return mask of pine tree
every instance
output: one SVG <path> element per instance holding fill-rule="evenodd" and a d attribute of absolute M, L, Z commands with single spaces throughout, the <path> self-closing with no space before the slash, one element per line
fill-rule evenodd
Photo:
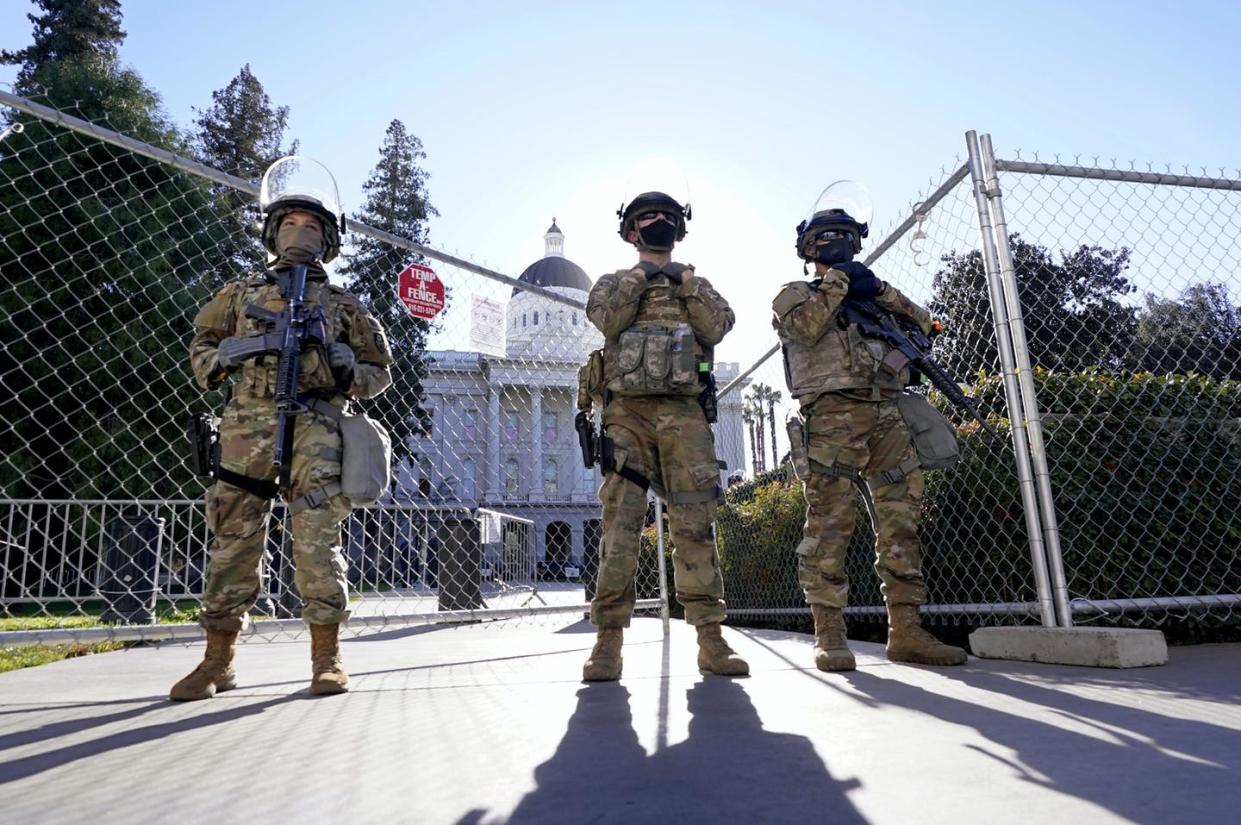
<path fill-rule="evenodd" d="M 34 28 L 32 45 L 15 52 L 0 50 L 0 63 L 21 66 L 16 87 L 20 93 L 27 94 L 37 87 L 37 76 L 40 69 L 56 63 L 79 62 L 96 58 L 108 61 L 115 60 L 118 48 L 126 35 L 121 26 L 120 0 L 35 0 L 35 4 L 45 12 L 41 15 L 26 14 Z"/>
<path fill-rule="evenodd" d="M 364 237 L 357 242 L 344 270 L 347 288 L 360 298 L 384 325 L 393 352 L 393 388 L 369 402 L 369 413 L 381 417 L 392 436 L 394 460 L 413 457 L 413 438 L 430 430 L 431 416 L 423 404 L 423 380 L 427 371 L 425 352 L 431 322 L 411 317 L 397 298 L 396 277 L 407 264 L 424 261 L 422 257 Z M 424 245 L 428 240 L 427 218 L 438 214 L 429 201 L 426 186 L 429 175 L 420 164 L 427 157 L 420 140 L 409 132 L 401 120 L 393 119 L 386 131 L 378 162 L 363 188 L 366 199 L 363 209 L 355 214 L 355 219 L 392 234 Z"/>
<path fill-rule="evenodd" d="M 287 152 L 281 147 L 288 120 L 288 106 L 274 107 L 260 82 L 246 64 L 227 86 L 212 93 L 213 103 L 207 110 L 197 112 L 195 142 L 196 158 L 207 165 L 248 180 L 258 180 L 269 166 Z M 217 251 L 216 274 L 224 281 L 247 275 L 262 267 L 266 260 L 266 253 L 262 245 L 258 207 L 250 198 L 227 186 L 216 186 L 211 189 L 216 213 L 229 241 Z M 296 143 L 287 153 L 296 152 Z"/>
<path fill-rule="evenodd" d="M 0 428 L 10 446 L 0 458 L 0 494 L 11 497 L 85 497 L 181 495 L 202 490 L 185 469 L 182 424 L 187 407 L 199 399 L 185 364 L 184 342 L 198 303 L 208 295 L 195 280 L 215 239 L 200 217 L 206 202 L 206 187 L 170 166 L 21 114 L 24 132 L 6 138 L 0 165 L 0 270 L 6 274 L 0 293 L 0 348 L 7 354 L 0 378 Z M 175 152 L 186 153 L 186 143 L 161 109 L 159 97 L 134 71 L 119 65 L 116 53 L 123 39 L 118 3 L 103 0 L 43 1 L 44 16 L 34 17 L 34 45 L 3 57 L 8 62 L 21 62 L 18 91 L 41 98 L 57 108 Z"/>

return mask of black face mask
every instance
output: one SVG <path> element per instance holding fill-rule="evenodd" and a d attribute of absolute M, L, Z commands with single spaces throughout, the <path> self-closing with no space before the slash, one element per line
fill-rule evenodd
<path fill-rule="evenodd" d="M 675 223 L 660 220 L 643 228 L 637 230 L 640 244 L 655 251 L 666 251 L 671 250 L 676 240 L 678 228 Z"/>
<path fill-rule="evenodd" d="M 854 255 L 852 240 L 847 237 L 834 239 L 823 245 L 816 247 L 816 255 L 815 260 L 828 266 L 852 260 Z"/>

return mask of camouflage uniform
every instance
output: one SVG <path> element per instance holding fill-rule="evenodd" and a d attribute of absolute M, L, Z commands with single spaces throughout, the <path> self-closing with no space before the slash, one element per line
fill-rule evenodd
<path fill-rule="evenodd" d="M 810 472 L 804 483 L 807 511 L 802 540 L 798 546 L 799 578 L 809 604 L 842 609 L 847 602 L 846 554 L 855 526 L 856 504 L 852 480 L 835 472 L 861 472 L 875 504 L 876 567 L 888 605 L 921 605 L 927 593 L 921 572 L 917 524 L 924 483 L 921 471 L 914 468 L 893 484 L 875 477 L 915 457 L 910 435 L 893 400 L 909 380 L 907 369 L 894 375 L 879 366 L 890 348 L 881 341 L 860 337 L 855 327 L 840 328 L 836 313 L 849 287 L 849 276 L 839 269 L 828 269 L 820 281 L 787 283 L 773 303 L 773 323 L 783 345 L 787 381 L 792 395 L 798 400 L 805 421 Z M 932 321 L 928 312 L 889 285 L 874 301 L 895 313 L 908 316 L 929 333 Z"/>
<path fill-rule="evenodd" d="M 712 431 L 696 398 L 701 386 L 680 395 L 634 395 L 626 392 L 620 374 L 620 335 L 638 325 L 690 325 L 699 355 L 705 357 L 733 326 L 735 314 L 707 280 L 695 275 L 678 285 L 661 272 L 650 279 L 640 267 L 605 275 L 593 286 L 587 302 L 587 316 L 604 333 L 604 380 L 611 396 L 603 411 L 604 434 L 613 441 L 614 471 L 607 472 L 599 494 L 604 508 L 599 579 L 591 610 L 592 621 L 601 628 L 628 627 L 635 601 L 634 579 L 647 505 L 646 490 L 619 473 L 626 468 L 646 478 L 667 502 L 674 545 L 673 561 L 676 596 L 690 625 L 717 624 L 725 619 L 722 581 L 712 527 L 718 500 L 719 476 Z"/>
<path fill-rule="evenodd" d="M 219 480 L 206 495 L 207 519 L 214 536 L 200 621 L 207 630 L 238 631 L 258 595 L 271 500 Z M 391 355 L 381 325 L 354 296 L 326 281 L 321 269 L 311 268 L 304 298 L 307 308 L 323 305 L 328 342 L 346 342 L 358 358 L 350 386 L 339 386 L 322 351 L 315 346 L 302 354 L 299 393 L 311 393 L 340 408 L 347 403 L 345 396 L 372 398 L 391 384 Z M 292 546 L 296 585 L 303 600 L 303 620 L 316 625 L 336 625 L 348 617 L 346 565 L 340 545 L 340 524 L 350 512 L 350 504 L 338 494 L 292 515 Z M 277 419 L 273 398 L 276 380 L 276 355 L 246 360 L 234 378 L 233 393 L 220 422 L 221 467 L 256 480 L 275 481 L 278 469 L 272 465 Z M 220 382 L 215 355 L 220 341 L 229 336 L 247 336 L 265 331 L 263 323 L 243 315 L 249 303 L 278 313 L 285 305 L 278 284 L 262 276 L 230 282 L 197 314 L 189 358 L 196 380 L 206 389 Z M 318 413 L 304 413 L 295 417 L 289 502 L 340 478 L 341 440 L 336 422 Z"/>

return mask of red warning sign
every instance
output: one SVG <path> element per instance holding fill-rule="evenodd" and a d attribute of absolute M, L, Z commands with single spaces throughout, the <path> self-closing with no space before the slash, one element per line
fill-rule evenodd
<path fill-rule="evenodd" d="M 411 264 L 398 275 L 398 297 L 410 314 L 418 318 L 431 319 L 445 307 L 445 287 L 431 268 L 421 264 Z"/>

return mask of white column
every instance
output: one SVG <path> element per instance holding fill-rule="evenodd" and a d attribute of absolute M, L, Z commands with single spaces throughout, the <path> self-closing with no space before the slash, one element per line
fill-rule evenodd
<path fill-rule="evenodd" d="M 542 388 L 537 386 L 530 386 L 531 406 L 531 430 L 532 439 L 531 448 L 531 456 L 532 468 L 531 472 L 532 482 L 530 490 L 532 494 L 531 500 L 543 500 L 542 474 L 543 476 Z"/>
<path fill-rule="evenodd" d="M 493 501 L 499 500 L 501 496 L 503 470 L 500 459 L 500 417 L 501 413 L 499 391 L 496 386 L 489 387 L 487 419 L 487 456 L 486 467 L 483 473 L 487 499 Z"/>

